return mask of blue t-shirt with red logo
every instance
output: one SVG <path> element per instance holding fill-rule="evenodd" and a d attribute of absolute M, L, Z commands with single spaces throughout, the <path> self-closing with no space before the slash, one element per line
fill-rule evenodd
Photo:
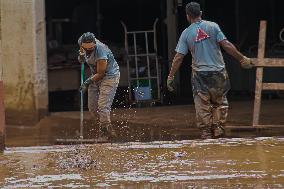
<path fill-rule="evenodd" d="M 203 20 L 194 23 L 184 30 L 181 35 L 178 43 L 176 48 L 176 52 L 185 55 L 190 51 L 192 55 L 192 69 L 196 71 L 219 71 L 225 68 L 225 64 L 223 58 L 220 47 L 219 42 L 226 39 L 225 35 L 223 33 L 217 23 Z"/>

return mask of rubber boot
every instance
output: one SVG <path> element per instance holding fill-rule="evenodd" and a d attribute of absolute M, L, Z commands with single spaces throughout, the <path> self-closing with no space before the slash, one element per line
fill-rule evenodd
<path fill-rule="evenodd" d="M 202 127 L 201 129 L 200 127 L 201 135 L 201 139 L 212 139 L 213 137 L 213 133 L 211 128 L 209 127 Z"/>
<path fill-rule="evenodd" d="M 107 134 L 110 138 L 114 138 L 118 136 L 117 135 L 115 131 L 112 126 L 113 125 L 109 123 L 109 125 L 108 123 L 106 127 L 107 129 Z"/>
<path fill-rule="evenodd" d="M 225 131 L 224 127 L 220 125 L 215 124 L 213 125 L 212 126 L 213 137 L 215 138 L 220 138 L 225 136 Z"/>
<path fill-rule="evenodd" d="M 106 127 L 104 127 L 100 126 L 99 131 L 99 136 L 96 141 L 99 143 L 104 143 L 109 142 L 109 137 L 108 136 Z"/>

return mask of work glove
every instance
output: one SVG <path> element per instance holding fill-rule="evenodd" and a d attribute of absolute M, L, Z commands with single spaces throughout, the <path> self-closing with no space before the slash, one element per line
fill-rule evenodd
<path fill-rule="evenodd" d="M 80 63 L 84 63 L 85 61 L 85 51 L 81 46 L 79 52 L 78 60 Z"/>
<path fill-rule="evenodd" d="M 175 89 L 174 77 L 170 76 L 168 76 L 167 81 L 167 89 L 171 92 L 173 92 Z"/>
<path fill-rule="evenodd" d="M 251 59 L 245 56 L 244 56 L 242 60 L 240 61 L 241 65 L 242 68 L 247 69 L 251 69 L 254 65 Z"/>
<path fill-rule="evenodd" d="M 84 93 L 88 88 L 89 86 L 93 81 L 92 82 L 92 77 L 89 77 L 88 79 L 84 81 L 84 83 L 80 86 L 79 91 Z"/>

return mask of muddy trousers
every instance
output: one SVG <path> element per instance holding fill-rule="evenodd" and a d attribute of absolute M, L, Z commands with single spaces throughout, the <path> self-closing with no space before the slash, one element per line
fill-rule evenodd
<path fill-rule="evenodd" d="M 201 130 L 201 139 L 207 139 L 222 136 L 224 133 L 224 128 L 226 121 L 228 113 L 228 103 L 226 95 L 230 87 L 228 76 L 225 70 L 219 72 L 212 71 L 210 72 L 195 72 L 192 74 L 192 78 L 193 94 L 196 112 L 197 127 Z"/>
<path fill-rule="evenodd" d="M 111 108 L 118 85 L 120 76 L 117 76 L 113 78 L 103 79 L 100 81 L 91 84 L 88 89 L 88 108 L 93 117 L 94 117 L 99 124 L 100 134 L 106 134 L 107 131 L 112 130 L 111 122 L 110 117 Z"/>

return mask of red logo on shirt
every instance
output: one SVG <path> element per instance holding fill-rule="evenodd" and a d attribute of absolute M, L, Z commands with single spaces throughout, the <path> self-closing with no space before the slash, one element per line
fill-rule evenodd
<path fill-rule="evenodd" d="M 205 31 L 200 28 L 197 29 L 197 33 L 196 37 L 195 42 L 199 42 L 210 37 Z"/>

